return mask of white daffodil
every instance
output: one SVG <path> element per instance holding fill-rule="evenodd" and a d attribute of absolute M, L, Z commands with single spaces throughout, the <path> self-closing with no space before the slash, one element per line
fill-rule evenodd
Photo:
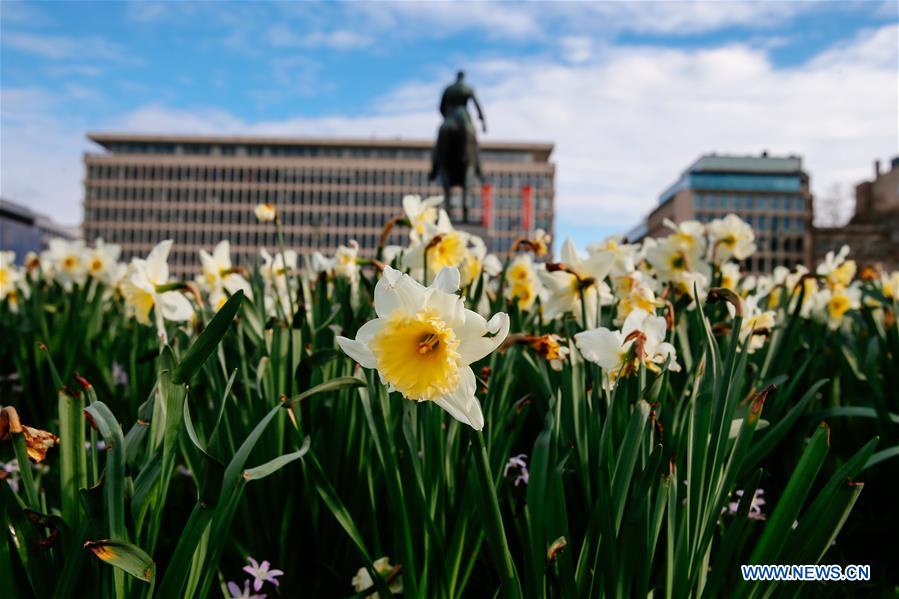
<path fill-rule="evenodd" d="M 116 244 L 106 244 L 101 237 L 95 241 L 93 248 L 86 248 L 84 254 L 84 260 L 87 271 L 91 277 L 107 285 L 113 286 L 117 284 L 124 274 L 128 267 L 118 262 L 121 252 L 121 247 Z"/>
<path fill-rule="evenodd" d="M 350 240 L 347 246 L 340 245 L 337 249 L 333 258 L 329 258 L 317 251 L 313 252 L 309 265 L 309 269 L 316 277 L 320 274 L 338 276 L 346 279 L 354 284 L 358 281 L 359 275 L 358 253 L 360 245 L 354 240 Z"/>
<path fill-rule="evenodd" d="M 673 283 L 677 292 L 692 295 L 694 283 L 703 288 L 707 284 L 710 272 L 709 265 L 704 259 L 705 247 L 704 228 L 702 224 L 696 221 L 687 221 L 677 225 L 666 219 L 665 224 L 675 232 L 661 240 L 645 240 L 644 245 L 645 258 L 660 281 Z"/>
<path fill-rule="evenodd" d="M 532 245 L 535 256 L 542 257 L 549 254 L 552 240 L 551 235 L 539 227 L 534 233 L 531 240 Z"/>
<path fill-rule="evenodd" d="M 366 568 L 360 568 L 352 579 L 351 582 L 357 594 L 373 588 L 374 584 L 370 574 Z M 382 578 L 389 579 L 395 567 L 390 563 L 389 557 L 383 557 L 373 562 L 374 569 Z M 392 594 L 403 594 L 402 575 L 398 575 L 391 579 L 388 588 Z M 376 592 L 366 596 L 366 599 L 376 599 L 380 595 Z"/>
<path fill-rule="evenodd" d="M 217 292 L 226 291 L 230 294 L 234 294 L 239 290 L 243 291 L 247 298 L 252 299 L 252 291 L 249 282 L 234 269 L 230 256 L 230 244 L 228 240 L 222 240 L 215 247 L 211 255 L 203 249 L 199 251 L 202 269 L 202 274 L 196 277 L 197 282 L 203 290 L 210 294 L 210 304 L 215 308 L 215 304 L 212 300 L 211 295 Z"/>
<path fill-rule="evenodd" d="M 66 290 L 70 290 L 74 284 L 84 284 L 88 275 L 85 263 L 85 249 L 84 242 L 80 240 L 70 241 L 59 238 L 49 240 L 48 249 L 42 253 L 42 261 L 46 261 L 49 265 L 54 277 Z"/>
<path fill-rule="evenodd" d="M 722 219 L 715 219 L 708 224 L 709 239 L 711 246 L 711 258 L 713 262 L 719 263 L 730 259 L 743 260 L 756 252 L 755 237 L 752 227 L 734 214 L 729 214 Z"/>
<path fill-rule="evenodd" d="M 854 260 L 846 260 L 851 248 L 847 245 L 843 245 L 838 253 L 831 251 L 827 252 L 824 261 L 816 268 L 816 274 L 820 275 L 826 278 L 828 284 L 831 288 L 838 287 L 848 287 L 855 276 L 857 270 L 857 266 Z"/>
<path fill-rule="evenodd" d="M 431 280 L 444 268 L 457 268 L 462 270 L 467 260 L 473 258 L 472 252 L 478 242 L 483 245 L 480 239 L 466 232 L 454 229 L 445 212 L 441 211 L 436 225 L 426 224 L 419 244 L 413 244 L 403 255 L 403 264 L 417 279 L 421 279 L 424 272 L 425 262 L 427 262 L 427 279 Z M 480 274 L 480 265 L 478 261 L 469 271 L 469 276 L 475 268 Z"/>
<path fill-rule="evenodd" d="M 604 280 L 610 271 L 614 257 L 611 252 L 601 252 L 587 258 L 579 256 L 573 242 L 569 238 L 563 245 L 560 258 L 566 270 L 556 270 L 552 272 L 544 270 L 538 271 L 538 275 L 547 289 L 547 297 L 544 309 L 544 316 L 549 320 L 566 313 L 573 313 L 579 322 L 583 320 L 582 313 L 586 312 L 587 323 L 580 323 L 587 328 L 595 325 L 598 303 L 607 304 L 614 300 L 610 289 Z M 582 292 L 584 300 L 584 309 L 581 303 Z"/>
<path fill-rule="evenodd" d="M 274 257 L 264 248 L 260 248 L 260 255 L 264 263 L 259 268 L 266 285 L 266 296 L 265 300 L 266 308 L 270 313 L 274 313 L 276 304 L 280 307 L 281 312 L 286 315 L 290 313 L 290 299 L 292 291 L 291 275 L 297 268 L 297 253 L 293 250 L 287 250 L 283 253 L 279 252 Z"/>
<path fill-rule="evenodd" d="M 14 291 L 18 283 L 22 278 L 21 272 L 15 265 L 15 252 L 11 251 L 0 251 L 0 300 L 4 299 Z"/>
<path fill-rule="evenodd" d="M 611 277 L 616 277 L 625 276 L 631 273 L 635 270 L 636 259 L 639 248 L 637 244 L 630 244 L 622 243 L 623 238 L 620 236 L 612 236 L 599 243 L 592 244 L 587 246 L 588 253 L 592 256 L 604 252 L 611 253 L 613 257 L 610 272 Z"/>
<path fill-rule="evenodd" d="M 860 289 L 854 286 L 846 287 L 837 286 L 832 288 L 824 287 L 813 296 L 811 311 L 827 324 L 830 329 L 834 330 L 840 327 L 847 312 L 851 310 L 858 310 L 861 306 L 861 294 Z"/>
<path fill-rule="evenodd" d="M 885 297 L 892 300 L 899 300 L 899 271 L 893 271 L 890 273 L 881 273 L 881 279 L 882 290 Z"/>
<path fill-rule="evenodd" d="M 656 298 L 652 287 L 653 279 L 641 271 L 633 271 L 627 275 L 612 277 L 614 293 L 618 300 L 615 323 L 621 325 L 633 310 L 642 310 L 646 312 L 653 313 L 660 302 Z"/>
<path fill-rule="evenodd" d="M 466 250 L 465 258 L 460 266 L 461 284 L 463 288 L 467 287 L 476 281 L 484 270 L 487 253 L 487 249 L 483 240 L 479 237 L 475 235 L 470 235 L 469 238 L 470 247 Z"/>
<path fill-rule="evenodd" d="M 410 239 L 413 245 L 421 243 L 429 226 L 437 225 L 439 219 L 448 218 L 444 210 L 439 208 L 443 200 L 443 196 L 434 196 L 423 200 L 419 195 L 406 195 L 402 200 L 403 209 L 410 224 Z"/>
<path fill-rule="evenodd" d="M 721 267 L 721 280 L 720 287 L 728 289 L 735 292 L 738 290 L 741 275 L 739 265 L 734 262 L 726 262 Z"/>
<path fill-rule="evenodd" d="M 167 240 L 161 242 L 154 247 L 146 259 L 133 258 L 127 274 L 121 285 L 128 313 L 136 318 L 141 324 L 151 325 L 150 312 L 154 313 L 158 335 L 164 344 L 168 341 L 165 327 L 165 321 L 181 322 L 189 320 L 194 316 L 193 308 L 188 299 L 179 291 L 174 289 L 179 284 L 170 280 L 167 260 L 173 241 Z"/>
<path fill-rule="evenodd" d="M 268 203 L 259 203 L 254 209 L 254 213 L 257 219 L 261 222 L 273 222 L 277 217 L 277 212 L 274 204 Z"/>
<path fill-rule="evenodd" d="M 348 280 L 352 283 L 356 283 L 359 278 L 359 266 L 358 262 L 359 244 L 354 240 L 350 240 L 346 246 L 342 245 L 338 247 L 334 257 L 334 274 Z"/>
<path fill-rule="evenodd" d="M 743 319 L 741 323 L 739 339 L 742 344 L 749 338 L 748 353 L 753 353 L 764 346 L 767 337 L 773 329 L 776 323 L 776 312 L 772 310 L 762 310 L 758 305 L 758 296 L 750 296 L 742 300 Z M 732 319 L 735 314 L 735 307 L 730 303 L 726 304 Z"/>
<path fill-rule="evenodd" d="M 505 288 L 506 297 L 511 301 L 515 301 L 521 310 L 529 310 L 534 304 L 537 298 L 544 294 L 543 286 L 538 274 L 538 270 L 529 253 L 521 253 L 511 262 L 506 270 L 505 277 L 506 281 Z"/>
<path fill-rule="evenodd" d="M 609 389 L 613 388 L 620 377 L 634 374 L 638 371 L 641 364 L 658 373 L 667 360 L 669 370 L 679 371 L 680 367 L 676 360 L 676 349 L 669 343 L 664 341 L 666 332 L 666 319 L 641 310 L 634 310 L 628 316 L 621 331 L 613 330 L 602 327 L 581 332 L 575 335 L 575 343 L 584 358 L 603 367 L 604 385 Z"/>
<path fill-rule="evenodd" d="M 460 276 L 457 269 L 447 268 L 441 271 L 430 286 L 426 288 L 407 275 L 386 266 L 374 292 L 374 306 L 378 317 L 359 328 L 355 340 L 338 336 L 337 341 L 342 350 L 364 367 L 377 369 L 382 381 L 408 399 L 419 401 L 433 401 L 459 421 L 481 430 L 484 424 L 481 408 L 476 398 L 476 380 L 470 364 L 483 358 L 499 346 L 509 333 L 509 319 L 505 313 L 498 313 L 488 321 L 478 314 L 465 308 L 463 299 L 455 293 L 459 290 Z"/>

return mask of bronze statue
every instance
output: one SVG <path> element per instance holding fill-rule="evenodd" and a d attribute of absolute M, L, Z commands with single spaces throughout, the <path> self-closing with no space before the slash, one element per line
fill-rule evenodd
<path fill-rule="evenodd" d="M 432 153 L 432 168 L 428 179 L 432 181 L 439 177 L 444 190 L 444 202 L 448 204 L 451 188 L 459 185 L 462 189 L 462 200 L 463 222 L 468 223 L 467 184 L 469 169 L 473 170 L 474 174 L 478 179 L 483 180 L 475 128 L 467 108 L 469 100 L 473 101 L 484 131 L 486 134 L 486 124 L 484 115 L 473 89 L 465 83 L 464 72 L 459 71 L 455 82 L 445 89 L 442 96 L 439 109 L 444 118 L 444 123 L 439 127 L 437 142 Z"/>

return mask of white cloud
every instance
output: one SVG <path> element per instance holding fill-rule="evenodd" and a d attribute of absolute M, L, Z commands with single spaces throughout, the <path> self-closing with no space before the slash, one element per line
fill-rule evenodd
<path fill-rule="evenodd" d="M 80 38 L 57 35 L 36 34 L 17 32 L 7 32 L 2 36 L 2 45 L 23 52 L 54 60 L 89 59 L 97 59 L 113 61 L 133 60 L 128 54 L 123 47 L 99 37 L 92 37 Z"/>
<path fill-rule="evenodd" d="M 363 48 L 369 46 L 374 40 L 370 36 L 344 29 L 329 31 L 317 31 L 301 34 L 297 33 L 287 26 L 282 24 L 271 27 L 267 36 L 270 43 L 277 47 L 300 47 L 309 48 L 322 47 L 341 50 Z"/>

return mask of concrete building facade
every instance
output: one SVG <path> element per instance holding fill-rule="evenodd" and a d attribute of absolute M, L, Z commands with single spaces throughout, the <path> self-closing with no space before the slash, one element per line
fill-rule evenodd
<path fill-rule="evenodd" d="M 385 223 L 402 212 L 401 200 L 406 194 L 437 195 L 442 191 L 429 181 L 431 142 L 418 140 L 180 136 L 97 133 L 87 135 L 105 151 L 85 154 L 84 238 L 100 237 L 123 246 L 123 258 L 145 255 L 158 241 L 172 237 L 175 242 L 169 265 L 175 273 L 194 272 L 199 248 L 209 249 L 222 239 L 229 239 L 237 264 L 251 265 L 261 245 L 272 250 L 277 243 L 272 225 L 257 223 L 252 210 L 259 203 L 274 203 L 278 208 L 287 246 L 303 253 L 316 249 L 328 254 L 353 238 L 361 245 L 363 255 L 372 256 Z M 486 186 L 469 188 L 470 219 L 483 220 L 490 251 L 505 251 L 529 229 L 553 230 L 555 165 L 550 161 L 553 144 L 485 142 L 480 147 Z M 454 220 L 461 214 L 458 189 L 447 208 Z M 405 244 L 405 232 L 396 228 L 387 243 Z"/>
<path fill-rule="evenodd" d="M 704 155 L 685 170 L 678 180 L 660 195 L 659 204 L 646 219 L 645 226 L 635 227 L 631 234 L 661 237 L 671 232 L 663 225 L 666 218 L 678 223 L 689 219 L 707 222 L 734 212 L 754 228 L 758 251 L 742 265 L 748 272 L 767 272 L 779 265 L 793 267 L 799 264 L 810 266 L 812 259 L 811 225 L 813 216 L 812 196 L 809 190 L 809 176 L 803 171 L 801 157 L 774 157 L 763 153 L 757 156 Z"/>
<path fill-rule="evenodd" d="M 814 262 L 822 261 L 828 251 L 837 251 L 844 245 L 849 245 L 852 257 L 862 266 L 878 266 L 889 271 L 899 269 L 899 156 L 892 158 L 889 171 L 882 172 L 880 162 L 874 161 L 874 179 L 859 183 L 855 189 L 855 213 L 849 223 L 841 227 L 814 228 Z"/>
<path fill-rule="evenodd" d="M 80 232 L 77 227 L 68 227 L 58 224 L 47 216 L 33 211 L 28 207 L 0 197 L 0 250 L 16 252 L 16 262 L 22 265 L 27 252 L 39 252 L 47 248 L 50 239 L 56 237 L 72 240 L 80 236 Z"/>

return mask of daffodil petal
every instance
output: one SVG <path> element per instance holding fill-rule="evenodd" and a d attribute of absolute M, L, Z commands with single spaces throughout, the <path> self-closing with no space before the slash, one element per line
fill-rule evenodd
<path fill-rule="evenodd" d="M 483 429 L 484 419 L 481 407 L 475 396 L 476 388 L 476 383 L 473 371 L 469 368 L 464 368 L 460 371 L 461 377 L 459 385 L 452 393 L 435 400 L 436 404 L 449 413 L 455 419 L 479 431 Z"/>
<path fill-rule="evenodd" d="M 189 320 L 193 316 L 194 311 L 190 301 L 181 292 L 175 291 L 169 291 L 160 295 L 157 307 L 161 308 L 161 312 L 165 319 L 171 321 L 180 322 Z"/>
<path fill-rule="evenodd" d="M 374 298 L 375 309 L 378 316 L 384 318 L 389 316 L 398 309 L 408 313 L 413 313 L 423 304 L 425 288 L 407 275 L 388 266 L 384 268 L 381 279 L 376 283 Z"/>
<path fill-rule="evenodd" d="M 460 273 L 458 268 L 448 267 L 443 267 L 430 286 L 431 287 L 442 291 L 449 294 L 454 294 L 460 288 Z"/>
<path fill-rule="evenodd" d="M 509 332 L 510 322 L 507 313 L 496 313 L 489 322 L 473 311 L 465 310 L 465 325 L 459 333 L 460 340 L 459 353 L 465 363 L 470 364 L 481 359 L 496 349 L 505 339 Z M 485 337 L 488 333 L 493 336 Z"/>
<path fill-rule="evenodd" d="M 341 336 L 337 336 L 336 340 L 341 349 L 349 356 L 365 368 L 375 368 L 377 364 L 377 360 L 367 344 Z"/>

